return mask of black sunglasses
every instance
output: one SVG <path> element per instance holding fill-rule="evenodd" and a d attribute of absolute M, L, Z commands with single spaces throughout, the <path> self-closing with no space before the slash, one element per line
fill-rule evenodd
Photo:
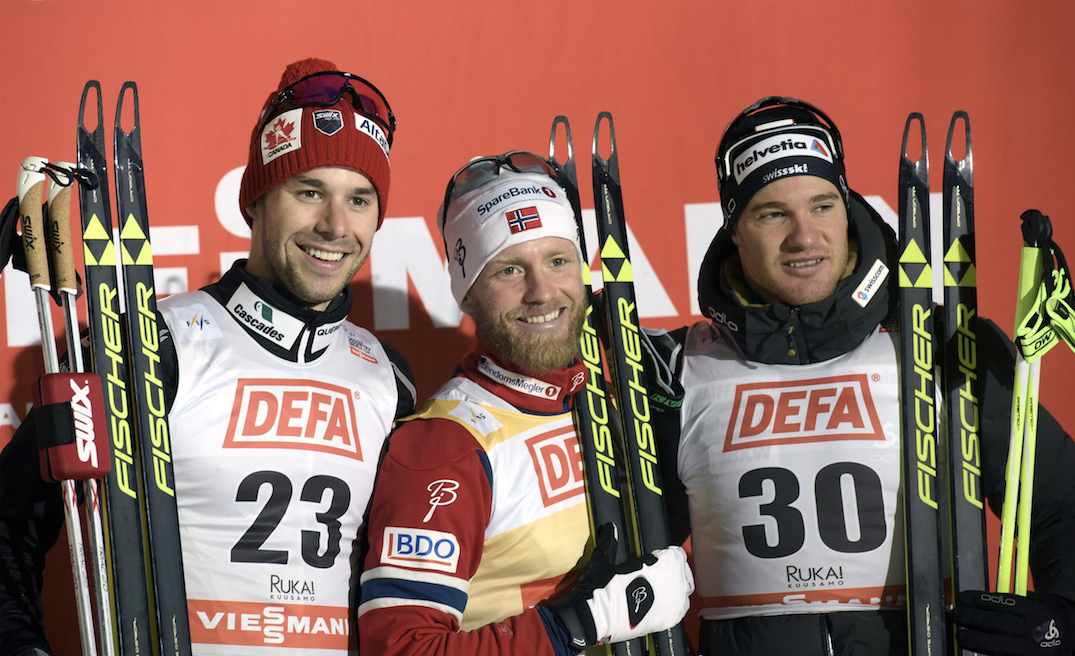
<path fill-rule="evenodd" d="M 450 200 L 458 198 L 498 178 L 502 168 L 507 168 L 517 173 L 532 172 L 546 175 L 554 180 L 558 180 L 556 169 L 545 159 L 531 151 L 515 150 L 501 155 L 478 158 L 470 161 L 453 175 L 446 187 L 443 216 L 448 217 L 448 207 Z"/>

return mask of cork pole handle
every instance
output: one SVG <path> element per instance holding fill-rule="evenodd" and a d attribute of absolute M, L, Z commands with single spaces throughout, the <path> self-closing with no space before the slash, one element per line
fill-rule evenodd
<path fill-rule="evenodd" d="M 50 283 L 45 235 L 43 230 L 42 205 L 45 177 L 43 170 L 47 160 L 39 157 L 27 157 L 20 167 L 17 186 L 22 226 L 22 238 L 31 285 L 35 289 L 50 290 Z"/>
<path fill-rule="evenodd" d="M 63 176 L 61 172 L 59 177 L 67 177 L 67 185 L 57 184 L 54 179 L 48 186 L 48 221 L 49 227 L 48 244 L 53 266 L 54 284 L 61 293 L 77 294 L 78 289 L 71 236 L 70 205 L 74 179 L 71 175 Z M 75 165 L 67 162 L 56 162 L 55 166 L 69 171 L 74 170 Z"/>

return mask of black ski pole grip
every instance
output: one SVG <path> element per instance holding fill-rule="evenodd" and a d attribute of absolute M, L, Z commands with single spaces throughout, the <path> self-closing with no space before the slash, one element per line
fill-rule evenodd
<path fill-rule="evenodd" d="M 1052 234 L 1052 228 L 1050 220 L 1048 216 L 1035 209 L 1029 209 L 1021 215 L 1022 224 L 1021 228 L 1025 246 L 1033 248 L 1042 248 L 1051 240 Z"/>

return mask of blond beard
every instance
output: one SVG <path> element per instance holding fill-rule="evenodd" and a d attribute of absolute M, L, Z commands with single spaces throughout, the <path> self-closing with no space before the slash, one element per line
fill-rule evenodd
<path fill-rule="evenodd" d="M 475 323 L 477 333 L 480 339 L 520 373 L 536 376 L 541 376 L 569 365 L 577 352 L 583 324 L 585 319 L 585 311 L 581 304 L 574 303 L 566 309 L 570 314 L 567 334 L 563 336 L 548 335 L 529 339 L 521 339 L 501 323 L 497 317 L 490 315 L 480 303 L 475 303 L 471 315 Z"/>

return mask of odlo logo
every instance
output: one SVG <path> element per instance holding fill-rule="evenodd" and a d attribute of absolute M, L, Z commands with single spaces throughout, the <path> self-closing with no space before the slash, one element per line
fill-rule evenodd
<path fill-rule="evenodd" d="M 707 310 L 707 314 L 715 324 L 722 324 L 726 326 L 734 332 L 738 332 L 739 329 L 737 323 L 727 318 L 726 314 L 715 310 L 710 306 Z"/>
<path fill-rule="evenodd" d="M 629 623 L 632 629 L 636 628 L 646 616 L 654 603 L 654 593 L 651 585 L 646 578 L 640 576 L 632 581 L 626 588 L 626 599 Z"/>
<path fill-rule="evenodd" d="M 1039 645 L 1043 648 L 1059 647 L 1061 643 L 1061 636 L 1059 631 L 1055 624 L 1055 620 L 1049 620 L 1048 629 L 1041 634 L 1044 625 L 1037 627 L 1035 633 L 1041 635 Z"/>

